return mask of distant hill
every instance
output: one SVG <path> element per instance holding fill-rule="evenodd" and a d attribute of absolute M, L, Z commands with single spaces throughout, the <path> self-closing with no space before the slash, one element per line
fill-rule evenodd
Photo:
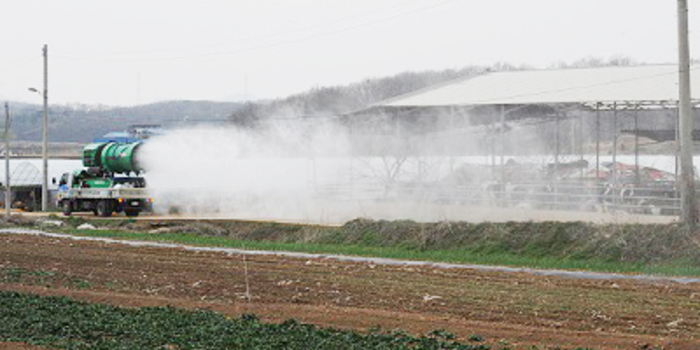
<path fill-rule="evenodd" d="M 407 72 L 388 77 L 367 79 L 360 82 L 343 86 L 325 87 L 317 88 L 281 99 L 258 101 L 245 103 L 198 101 L 170 101 L 127 107 L 116 107 L 76 104 L 62 105 L 50 104 L 50 124 L 49 141 L 54 142 L 71 142 L 86 143 L 111 131 L 121 131 L 134 124 L 158 124 L 167 127 L 181 126 L 186 123 L 210 123 L 231 122 L 237 125 L 250 125 L 265 119 L 279 117 L 320 116 L 337 115 L 362 109 L 373 103 L 432 85 L 465 76 L 480 74 L 486 70 L 482 67 L 471 66 L 460 69 L 452 69 L 437 71 Z M 9 102 L 13 116 L 12 131 L 16 141 L 41 141 L 41 130 L 42 105 Z"/>
<path fill-rule="evenodd" d="M 51 142 L 88 142 L 111 131 L 121 131 L 134 124 L 158 124 L 167 127 L 176 126 L 185 123 L 226 122 L 230 114 L 241 107 L 241 103 L 201 101 L 167 101 L 150 104 L 128 107 L 111 107 L 88 105 L 50 105 L 49 120 L 49 138 Z M 17 141 L 41 141 L 42 105 L 15 103 L 10 102 L 10 108 L 13 116 L 12 131 Z"/>
<path fill-rule="evenodd" d="M 281 99 L 247 103 L 232 113 L 230 119 L 234 124 L 242 126 L 252 126 L 262 120 L 279 118 L 318 117 L 338 115 L 352 112 L 363 109 L 376 102 L 461 77 L 478 75 L 486 71 L 485 67 L 470 66 L 460 69 L 450 69 L 438 71 L 407 72 L 388 77 L 368 79 L 355 83 L 343 86 L 325 87 L 317 88 Z M 500 69 L 516 69 L 513 67 L 496 67 Z"/>

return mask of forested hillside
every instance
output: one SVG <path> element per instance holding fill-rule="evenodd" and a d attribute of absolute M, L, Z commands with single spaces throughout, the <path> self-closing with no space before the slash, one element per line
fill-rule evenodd
<path fill-rule="evenodd" d="M 113 107 L 82 105 L 50 105 L 49 128 L 49 139 L 53 142 L 88 142 L 111 131 L 121 131 L 134 124 L 158 124 L 167 127 L 187 123 L 212 122 L 225 122 L 230 114 L 242 105 L 238 103 L 202 101 L 167 101 L 150 104 L 128 107 Z M 9 103 L 13 117 L 12 124 L 12 132 L 16 140 L 27 141 L 41 141 L 42 106 L 17 103 Z"/>
<path fill-rule="evenodd" d="M 55 142 L 87 142 L 108 132 L 125 130 L 130 124 L 158 124 L 166 127 L 179 126 L 185 123 L 220 122 L 232 122 L 237 125 L 251 125 L 265 118 L 336 115 L 350 112 L 364 108 L 372 103 L 453 79 L 465 76 L 480 74 L 485 69 L 472 66 L 466 68 L 437 71 L 407 72 L 389 77 L 368 79 L 345 86 L 321 87 L 280 99 L 243 103 L 200 101 L 169 101 L 129 107 L 114 107 L 83 105 L 50 105 L 50 141 Z M 25 141 L 39 141 L 41 136 L 42 105 L 15 103 L 11 103 L 13 118 L 12 128 L 15 139 Z"/>
<path fill-rule="evenodd" d="M 246 104 L 231 114 L 230 118 L 233 123 L 243 126 L 251 126 L 262 120 L 270 118 L 289 118 L 338 115 L 355 111 L 365 108 L 371 104 L 376 102 L 461 77 L 478 75 L 487 70 L 483 67 L 470 66 L 460 69 L 452 69 L 437 71 L 407 72 L 388 77 L 369 79 L 343 86 L 323 87 L 317 88 L 282 99 L 252 102 Z M 513 67 L 499 67 L 495 68 L 513 69 Z"/>

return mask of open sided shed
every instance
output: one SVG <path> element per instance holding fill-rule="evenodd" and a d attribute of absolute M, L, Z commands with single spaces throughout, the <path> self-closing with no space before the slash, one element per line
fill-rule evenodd
<path fill-rule="evenodd" d="M 619 66 L 586 68 L 490 72 L 478 76 L 459 79 L 400 96 L 374 104 L 371 109 L 375 110 L 380 109 L 385 111 L 427 108 L 496 106 L 500 108 L 500 113 L 492 116 L 491 123 L 501 123 L 501 139 L 506 129 L 505 122 L 509 113 L 525 106 L 533 105 L 566 106 L 563 113 L 573 105 L 596 112 L 596 172 L 600 170 L 600 110 L 612 111 L 614 129 L 617 128 L 617 111 L 632 111 L 635 115 L 635 130 L 627 130 L 635 135 L 644 134 L 636 126 L 636 112 L 641 109 L 676 109 L 678 101 L 678 65 L 644 65 L 642 66 Z M 700 87 L 700 69 L 691 66 L 691 86 Z M 700 89 L 695 89 L 692 93 L 693 105 L 700 103 Z M 615 163 L 617 134 L 615 130 L 613 142 L 613 163 Z M 638 157 L 638 143 L 635 137 L 635 152 Z M 501 146 L 501 165 L 503 165 L 503 146 Z M 555 154 L 555 163 L 558 163 L 558 154 Z"/>
<path fill-rule="evenodd" d="M 510 137 L 506 136 L 512 125 L 516 125 L 520 111 L 536 106 L 555 111 L 544 118 L 554 121 L 556 149 L 550 148 L 554 153 L 553 172 L 557 173 L 563 166 L 560 160 L 559 139 L 560 120 L 590 125 L 585 155 L 592 158 L 592 141 L 595 140 L 595 168 L 589 171 L 597 177 L 601 175 L 601 134 L 607 135 L 602 142 L 612 145 L 606 151 L 611 152 L 605 158 L 612 156 L 612 162 L 603 164 L 618 170 L 618 152 L 618 137 L 621 132 L 634 134 L 634 165 L 624 169 L 635 169 L 633 178 L 620 179 L 617 170 L 608 171 L 606 182 L 616 189 L 633 180 L 635 184 L 640 184 L 639 135 L 649 135 L 675 139 L 677 127 L 677 108 L 679 96 L 679 67 L 675 65 L 612 66 L 606 67 L 488 72 L 480 75 L 461 78 L 377 103 L 364 112 L 368 114 L 379 112 L 400 117 L 414 113 L 430 114 L 438 111 L 455 115 L 488 112 L 479 118 L 491 126 L 488 130 L 498 133 L 491 140 L 500 138 L 499 145 L 491 148 L 492 166 L 497 169 L 496 158 L 500 152 L 500 175 L 492 171 L 495 181 L 499 181 L 503 192 L 507 183 L 505 152 Z M 700 103 L 700 70 L 698 66 L 691 66 L 692 105 L 696 110 Z M 638 126 L 638 113 L 653 123 L 663 120 L 667 130 L 640 130 Z M 581 140 L 579 159 L 584 164 L 584 148 Z M 626 124 L 629 130 L 622 130 L 621 124 Z M 601 119 L 607 126 L 601 128 Z M 626 117 L 633 117 L 634 124 Z"/>

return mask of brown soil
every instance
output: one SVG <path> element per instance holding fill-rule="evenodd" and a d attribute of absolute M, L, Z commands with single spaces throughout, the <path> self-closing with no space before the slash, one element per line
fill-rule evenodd
<path fill-rule="evenodd" d="M 473 334 L 483 335 L 496 350 L 508 343 L 510 348 L 523 348 L 535 344 L 544 347 L 615 349 L 662 348 L 667 349 L 700 349 L 700 285 L 665 282 L 582 280 L 515 273 L 505 273 L 423 267 L 387 266 L 320 259 L 307 260 L 269 256 L 246 256 L 185 251 L 180 249 L 136 248 L 113 244 L 19 235 L 0 235 L 0 290 L 10 290 L 49 295 L 61 295 L 83 300 L 133 307 L 159 305 L 212 309 L 230 315 L 254 312 L 264 320 L 276 322 L 290 318 L 314 324 L 363 330 L 379 325 L 386 329 L 400 328 L 413 333 L 423 333 L 436 329 L 446 329 L 463 339 Z M 246 268 L 250 297 L 246 293 Z M 25 271 L 9 275 L 7 271 Z"/>

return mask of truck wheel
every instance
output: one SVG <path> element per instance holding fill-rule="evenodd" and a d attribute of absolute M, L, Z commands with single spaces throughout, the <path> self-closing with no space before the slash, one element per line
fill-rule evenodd
<path fill-rule="evenodd" d="M 70 202 L 71 201 L 65 200 L 61 203 L 62 212 L 64 216 L 70 216 L 72 213 L 72 206 Z"/>
<path fill-rule="evenodd" d="M 129 209 L 125 209 L 125 215 L 128 217 L 137 217 L 139 214 L 139 210 Z"/>
<path fill-rule="evenodd" d="M 106 200 L 99 200 L 97 204 L 96 209 L 97 215 L 101 217 L 108 217 L 112 215 L 113 211 L 112 204 L 110 201 Z"/>

